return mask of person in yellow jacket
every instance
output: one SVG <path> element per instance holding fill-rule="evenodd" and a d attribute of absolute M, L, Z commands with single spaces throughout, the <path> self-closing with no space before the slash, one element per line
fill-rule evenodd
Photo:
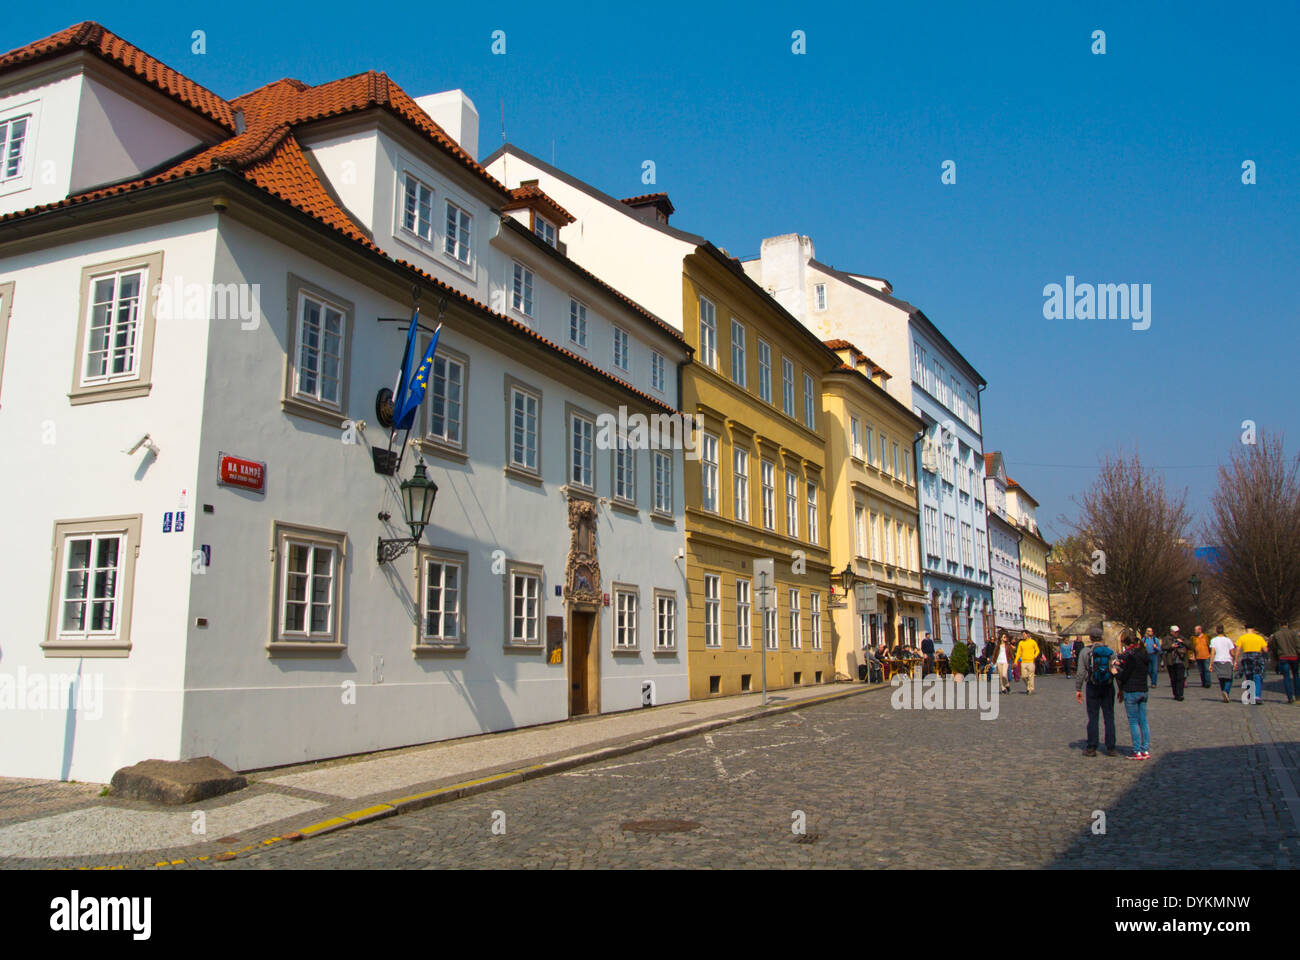
<path fill-rule="evenodd" d="M 1016 660 L 1020 666 L 1021 675 L 1025 682 L 1027 695 L 1032 695 L 1034 691 L 1034 681 L 1035 665 L 1040 653 L 1039 647 L 1028 632 L 1024 632 L 1016 650 Z"/>

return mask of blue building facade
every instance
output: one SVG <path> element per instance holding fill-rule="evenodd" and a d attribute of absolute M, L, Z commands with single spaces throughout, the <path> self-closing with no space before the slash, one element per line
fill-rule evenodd
<path fill-rule="evenodd" d="M 925 421 L 924 435 L 917 440 L 916 461 L 921 467 L 918 487 L 923 583 L 927 597 L 925 625 L 938 647 L 951 650 L 955 642 L 973 639 L 979 649 L 994 632 L 994 612 L 989 554 L 979 393 L 987 383 L 919 309 L 909 317 L 909 336 L 912 360 L 912 394 L 914 411 Z"/>

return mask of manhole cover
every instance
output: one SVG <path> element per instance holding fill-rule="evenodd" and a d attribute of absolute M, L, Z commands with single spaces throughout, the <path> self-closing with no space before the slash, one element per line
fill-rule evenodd
<path fill-rule="evenodd" d="M 668 819 L 661 820 L 646 820 L 625 822 L 620 826 L 624 832 L 645 833 L 655 834 L 684 832 L 699 828 L 701 824 L 692 821 Z"/>

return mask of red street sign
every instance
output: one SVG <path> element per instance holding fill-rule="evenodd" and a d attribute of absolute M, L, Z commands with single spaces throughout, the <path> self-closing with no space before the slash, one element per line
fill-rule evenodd
<path fill-rule="evenodd" d="M 262 493 L 265 487 L 266 463 L 260 462 L 220 453 L 218 485 L 234 486 Z"/>

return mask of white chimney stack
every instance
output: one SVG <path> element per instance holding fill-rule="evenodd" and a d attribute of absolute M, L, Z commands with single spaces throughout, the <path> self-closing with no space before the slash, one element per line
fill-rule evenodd
<path fill-rule="evenodd" d="M 415 102 L 453 139 L 474 159 L 478 160 L 478 138 L 479 116 L 474 104 L 462 90 L 455 90 L 431 94 L 416 98 Z"/>

